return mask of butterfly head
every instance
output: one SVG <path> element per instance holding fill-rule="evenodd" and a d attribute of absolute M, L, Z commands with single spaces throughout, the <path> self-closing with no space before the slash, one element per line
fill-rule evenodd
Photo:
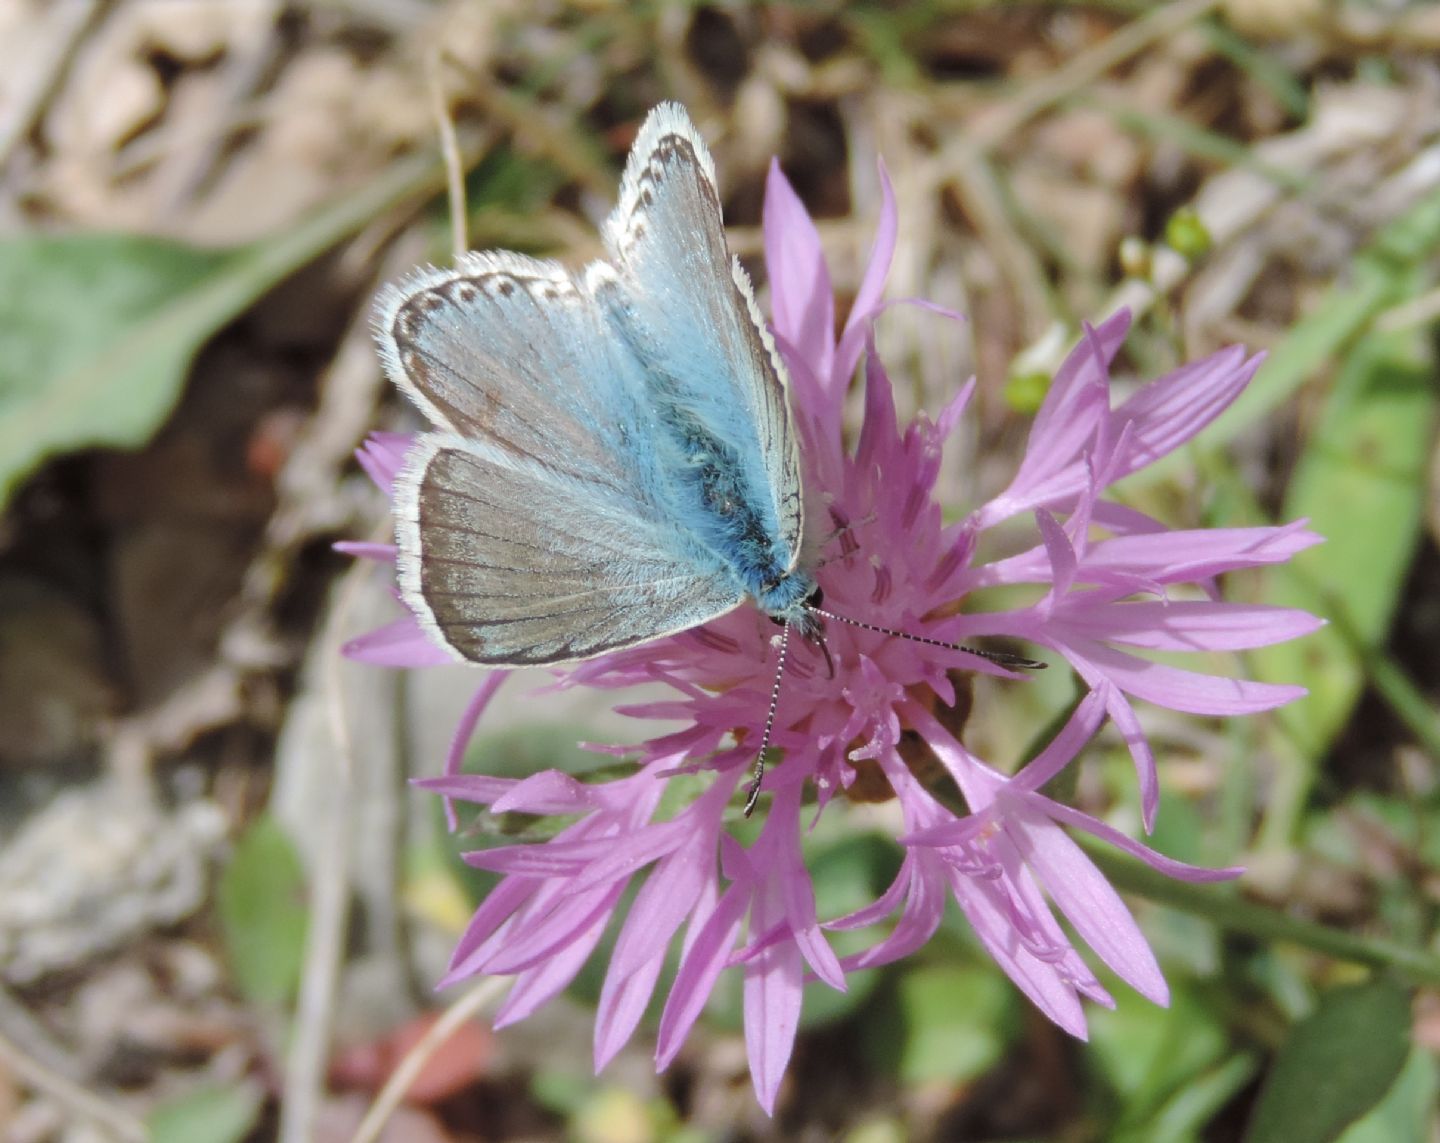
<path fill-rule="evenodd" d="M 816 610 L 823 602 L 823 591 L 808 573 L 796 570 L 772 585 L 764 585 L 755 595 L 757 604 L 773 622 L 787 627 L 808 641 L 817 642 L 823 634 L 823 620 Z"/>

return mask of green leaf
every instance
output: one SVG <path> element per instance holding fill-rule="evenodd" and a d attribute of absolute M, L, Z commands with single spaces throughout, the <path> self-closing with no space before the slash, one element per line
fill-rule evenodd
<path fill-rule="evenodd" d="M 1001 1058 L 1018 1027 L 1017 999 L 1011 984 L 990 966 L 935 965 L 907 971 L 899 981 L 897 1003 L 903 1031 L 893 1065 L 903 1081 L 911 1084 L 943 1079 L 958 1083 L 978 1077 Z"/>
<path fill-rule="evenodd" d="M 1171 1006 L 1163 1009 L 1127 991 L 1117 991 L 1115 1009 L 1094 1011 L 1088 1018 L 1091 1036 L 1089 1058 L 1103 1073 L 1119 1097 L 1125 1120 L 1132 1128 L 1149 1119 L 1166 1098 L 1221 1062 L 1228 1046 L 1218 1012 L 1182 981 L 1172 983 Z"/>
<path fill-rule="evenodd" d="M 52 452 L 94 444 L 137 446 L 147 439 L 172 408 L 193 353 L 217 324 L 164 319 L 185 309 L 185 299 L 228 271 L 236 255 L 194 249 L 171 241 L 121 234 L 19 236 L 0 245 L 0 295 L 7 301 L 0 322 L 0 494 L 40 459 Z"/>
<path fill-rule="evenodd" d="M 1366 984 L 1335 989 L 1324 995 L 1316 1011 L 1295 1025 L 1277 1056 L 1262 1091 L 1246 1137 L 1248 1143 L 1328 1143 L 1380 1102 L 1399 1076 L 1410 1051 L 1411 1014 L 1408 992 L 1387 980 L 1377 980 Z"/>
<path fill-rule="evenodd" d="M 1205 1138 L 1205 1128 L 1252 1080 L 1259 1066 L 1258 1054 L 1237 1052 L 1186 1082 L 1157 1108 L 1141 1132 L 1131 1134 L 1138 1141 L 1165 1140 L 1177 1143 L 1181 1140 Z"/>
<path fill-rule="evenodd" d="M 1327 541 L 1268 576 L 1267 602 L 1301 608 L 1334 620 L 1327 628 L 1295 642 L 1260 649 L 1251 656 L 1257 678 L 1303 684 L 1310 694 L 1278 711 L 1274 722 L 1284 731 L 1285 747 L 1276 749 L 1285 764 L 1265 825 L 1266 842 L 1280 846 L 1292 842 L 1318 763 L 1348 720 L 1367 682 L 1366 654 L 1383 646 L 1421 534 L 1427 472 L 1433 447 L 1436 402 L 1433 354 L 1423 340 L 1411 333 L 1369 334 L 1359 341 L 1342 366 L 1325 411 L 1296 468 L 1281 512 L 1284 519 L 1305 518 Z"/>
<path fill-rule="evenodd" d="M 284 278 L 387 209 L 408 198 L 433 192 L 442 178 L 435 160 L 426 157 L 400 163 L 365 187 L 330 204 L 282 235 L 228 251 L 204 251 L 161 239 L 119 234 L 27 235 L 0 242 L 0 447 L 0 508 L 22 478 L 50 455 L 88 446 L 137 447 L 149 439 L 174 406 L 196 353 L 213 335 Z"/>
<path fill-rule="evenodd" d="M 258 1085 L 246 1081 L 229 1086 L 205 1086 L 174 1098 L 153 1109 L 147 1119 L 150 1143 L 238 1143 L 249 1135 L 258 1122 L 263 1103 L 262 1093 Z"/>
<path fill-rule="evenodd" d="M 1291 570 L 1272 576 L 1269 602 L 1309 608 L 1323 615 L 1342 607 L 1352 636 L 1372 646 L 1384 640 L 1420 534 L 1426 473 L 1431 457 L 1436 406 L 1432 356 L 1410 335 L 1369 335 L 1358 344 L 1343 367 L 1325 413 L 1293 475 L 1283 511 L 1283 518 L 1306 517 L 1327 542 L 1305 554 Z M 1308 639 L 1257 653 L 1267 678 L 1283 673 L 1312 688 L 1309 699 L 1292 705 L 1281 715 L 1308 755 L 1322 753 L 1347 719 L 1362 683 L 1362 668 L 1343 633 L 1332 627 Z"/>
<path fill-rule="evenodd" d="M 1342 1134 L 1339 1143 L 1392 1143 L 1396 1140 L 1424 1140 L 1430 1131 L 1440 1089 L 1440 1066 L 1432 1055 L 1420 1047 L 1414 1047 L 1399 1078 L 1377 1105 Z"/>
<path fill-rule="evenodd" d="M 295 847 L 278 823 L 268 816 L 257 820 L 240 840 L 220 879 L 216 899 L 228 957 L 239 988 L 246 997 L 259 1005 L 280 1006 L 292 999 L 300 978 L 308 917 L 303 870 Z"/>

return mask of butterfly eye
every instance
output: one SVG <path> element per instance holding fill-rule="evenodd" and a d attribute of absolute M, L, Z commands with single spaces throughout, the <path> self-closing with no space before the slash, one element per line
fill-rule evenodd
<path fill-rule="evenodd" d="M 805 606 L 812 608 L 817 608 L 823 606 L 824 600 L 824 595 L 822 590 L 818 585 L 805 600 Z"/>

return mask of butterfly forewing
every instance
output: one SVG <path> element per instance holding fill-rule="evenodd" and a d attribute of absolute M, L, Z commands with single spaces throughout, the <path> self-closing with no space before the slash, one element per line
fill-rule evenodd
<path fill-rule="evenodd" d="M 619 204 L 605 225 L 605 239 L 616 264 L 613 283 L 607 263 L 590 269 L 592 288 L 643 367 L 653 402 L 692 413 L 736 454 L 744 486 L 763 504 L 771 536 L 784 551 L 787 568 L 798 562 L 803 530 L 803 508 L 798 454 L 787 403 L 787 374 L 754 300 L 748 277 L 727 248 L 712 160 L 683 107 L 666 103 L 650 114 L 628 161 Z"/>
<path fill-rule="evenodd" d="M 390 373 L 438 426 L 463 437 L 487 441 L 552 467 L 564 467 L 576 477 L 630 490 L 642 499 L 655 483 L 653 455 L 644 447 L 648 432 L 643 386 L 636 363 L 610 335 L 585 289 L 561 265 L 503 252 L 466 253 L 454 269 L 422 271 L 380 295 L 377 322 L 383 356 Z"/>

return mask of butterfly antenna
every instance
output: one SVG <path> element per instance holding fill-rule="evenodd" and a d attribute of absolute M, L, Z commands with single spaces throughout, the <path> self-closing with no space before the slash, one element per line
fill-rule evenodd
<path fill-rule="evenodd" d="M 757 803 L 765 770 L 765 752 L 769 746 L 777 710 L 790 633 L 790 623 L 785 623 L 782 629 L 780 651 L 761 741 L 754 765 L 753 777 L 747 788 L 747 797 L 743 812 L 746 818 L 751 816 Z"/>
<path fill-rule="evenodd" d="M 812 606 L 808 610 L 826 619 L 837 621 L 872 632 L 949 650 L 957 650 L 978 656 L 1005 668 L 1015 670 L 1045 670 L 1048 663 L 1001 651 L 996 651 L 945 642 L 857 620 Z"/>

